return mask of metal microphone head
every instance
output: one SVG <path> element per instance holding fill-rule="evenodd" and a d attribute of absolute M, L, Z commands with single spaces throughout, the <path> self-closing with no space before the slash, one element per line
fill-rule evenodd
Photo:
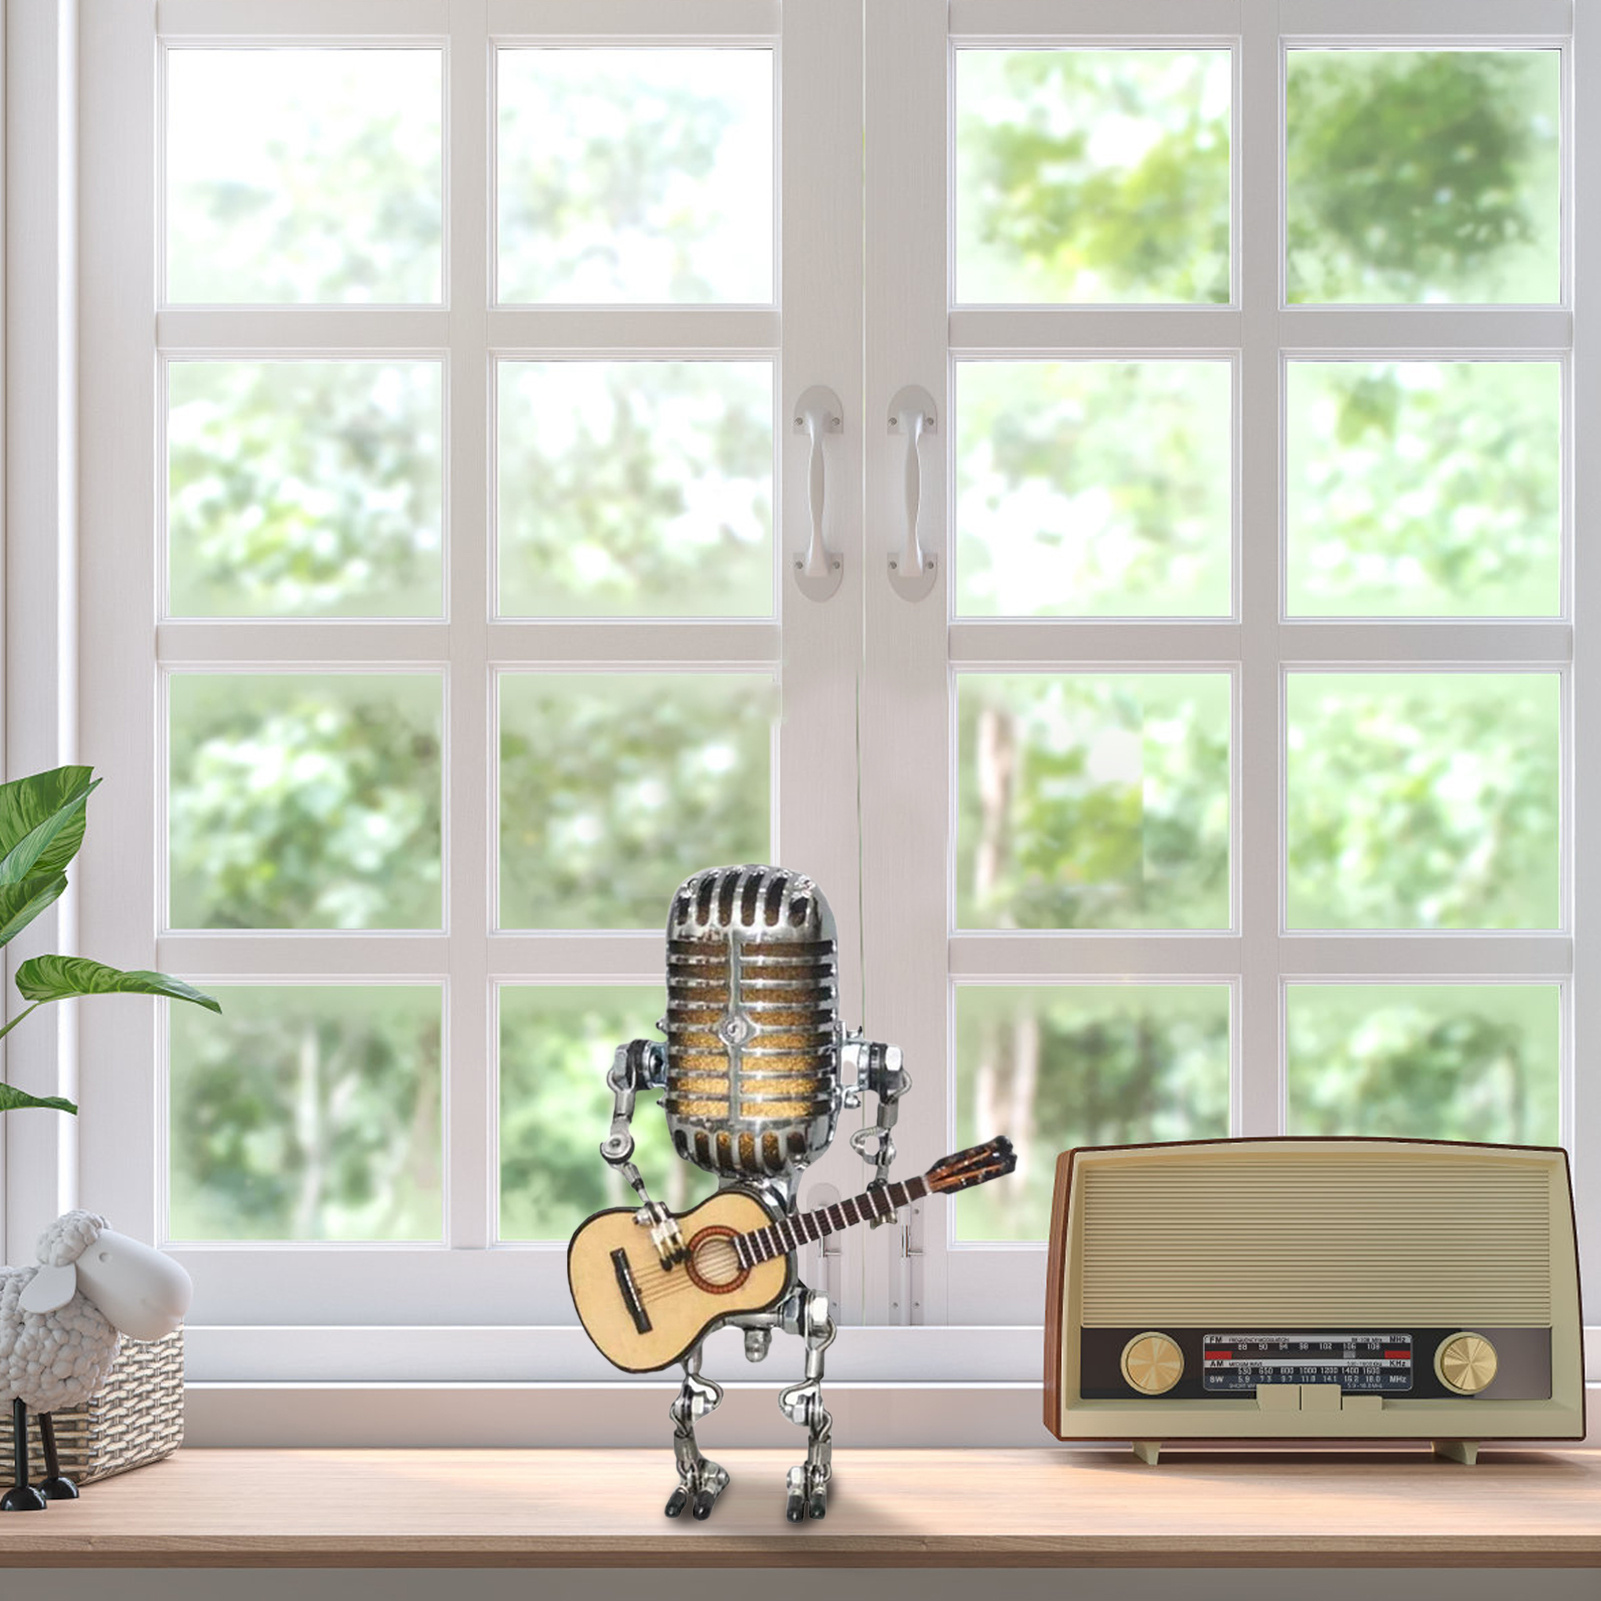
<path fill-rule="evenodd" d="M 792 1173 L 824 1152 L 833 1137 L 840 1103 L 836 928 L 828 903 L 810 878 L 775 867 L 748 865 L 712 868 L 687 878 L 675 895 L 667 924 L 667 1091 L 662 1105 L 678 1155 L 718 1175 L 760 1177 Z"/>

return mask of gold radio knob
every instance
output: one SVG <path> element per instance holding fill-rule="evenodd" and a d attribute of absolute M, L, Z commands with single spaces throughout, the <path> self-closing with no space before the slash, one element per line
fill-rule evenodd
<path fill-rule="evenodd" d="M 1121 1372 L 1130 1386 L 1144 1394 L 1153 1396 L 1165 1393 L 1175 1385 L 1183 1374 L 1184 1361 L 1181 1349 L 1173 1339 L 1161 1332 L 1145 1332 L 1135 1336 L 1126 1343 L 1121 1356 Z"/>
<path fill-rule="evenodd" d="M 1457 1394 L 1472 1395 L 1481 1392 L 1491 1384 L 1497 1372 L 1498 1360 L 1496 1350 L 1488 1338 L 1474 1332 L 1458 1332 L 1442 1341 L 1435 1354 L 1435 1370 L 1442 1383 Z"/>

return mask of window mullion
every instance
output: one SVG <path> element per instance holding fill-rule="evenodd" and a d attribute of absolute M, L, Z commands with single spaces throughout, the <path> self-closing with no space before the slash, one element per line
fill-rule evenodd
<path fill-rule="evenodd" d="M 833 909 L 838 933 L 838 991 L 840 1016 L 848 1028 L 861 1023 L 863 940 L 856 705 L 861 680 L 863 595 L 871 580 L 865 551 L 862 484 L 865 417 L 863 378 L 861 53 L 842 44 L 861 37 L 858 0 L 819 0 L 810 6 L 783 6 L 780 51 L 779 283 L 781 340 L 777 370 L 777 596 L 782 635 L 783 718 L 778 742 L 776 856 L 781 865 L 813 875 Z M 794 573 L 812 538 L 810 438 L 796 423 L 800 398 L 818 388 L 835 397 L 841 408 L 838 429 L 823 436 L 823 533 L 831 555 L 841 563 L 838 589 L 825 598 L 803 592 Z M 799 1268 L 808 1285 L 827 1294 L 847 1319 L 860 1316 L 860 1241 L 847 1237 L 803 1252 Z M 846 1141 L 853 1123 L 847 1114 L 831 1150 L 804 1174 L 798 1195 L 805 1208 L 829 1203 L 861 1188 L 862 1165 Z"/>
<path fill-rule="evenodd" d="M 488 312 L 489 342 L 494 349 L 569 358 L 652 356 L 691 359 L 698 356 L 769 358 L 780 339 L 780 316 L 772 307 L 623 306 L 612 307 L 558 306 L 494 306 Z"/>
<path fill-rule="evenodd" d="M 447 600 L 451 665 L 446 680 L 445 920 L 452 953 L 445 1002 L 445 1239 L 455 1248 L 486 1248 L 494 1238 L 494 1048 L 488 975 L 488 931 L 491 926 L 494 804 L 493 687 L 488 669 L 490 470 L 493 430 L 487 336 L 488 264 L 487 189 L 491 54 L 485 43 L 485 0 L 450 0 L 446 130 L 447 276 L 450 351 L 446 395 L 447 467 L 446 495 Z"/>
<path fill-rule="evenodd" d="M 156 964 L 162 971 L 181 973 L 203 989 L 206 983 L 315 977 L 318 981 L 357 983 L 367 979 L 435 981 L 449 969 L 448 937 L 442 934 L 392 934 L 331 931 L 249 933 L 187 930 L 163 933 L 157 941 Z"/>
<path fill-rule="evenodd" d="M 157 0 L 156 11 L 159 30 L 168 37 L 183 36 L 210 41 L 278 35 L 326 38 L 332 40 L 437 36 L 445 25 L 447 0 Z"/>
<path fill-rule="evenodd" d="M 1396 933 L 1379 930 L 1360 934 L 1292 933 L 1279 938 L 1278 967 L 1291 981 L 1326 977 L 1364 978 L 1368 981 L 1448 980 L 1564 978 L 1573 970 L 1573 941 L 1561 933 Z"/>
<path fill-rule="evenodd" d="M 291 306 L 189 306 L 161 308 L 156 317 L 157 342 L 169 356 L 277 356 L 312 355 L 324 359 L 380 352 L 386 355 L 435 355 L 448 338 L 449 315 L 444 309 L 429 307 L 362 307 L 295 305 Z"/>
<path fill-rule="evenodd" d="M 167 668 L 292 667 L 312 670 L 352 665 L 404 665 L 407 669 L 437 668 L 446 660 L 448 643 L 445 626 L 438 621 L 349 623 L 344 621 L 168 620 L 156 625 L 157 654 Z"/>
<path fill-rule="evenodd" d="M 1601 669 L 1594 626 L 1576 630 L 1569 718 L 1563 734 L 1570 740 L 1571 805 L 1568 809 L 1573 880 L 1573 982 L 1564 1068 L 1568 1087 L 1564 1123 L 1570 1148 L 1577 1153 L 1574 1176 L 1581 1256 L 1593 1264 L 1601 1260 L 1601 1079 L 1596 1069 L 1594 1041 L 1601 1036 L 1601 948 L 1594 936 L 1601 871 L 1601 850 L 1593 821 L 1601 791 L 1601 699 L 1596 692 Z M 1571 535 L 1574 613 L 1589 619 L 1601 614 L 1601 564 L 1594 551 L 1594 529 L 1601 506 L 1601 455 L 1584 444 L 1601 409 L 1601 351 L 1596 326 L 1576 319 L 1567 439 L 1573 445 Z M 1582 306 L 1601 285 L 1601 206 L 1597 202 L 1601 178 L 1594 161 L 1577 162 L 1573 152 L 1601 149 L 1601 98 L 1576 94 L 1569 110 L 1568 188 L 1574 245 L 1573 301 Z M 1592 6 L 1577 6 L 1574 18 L 1574 61 L 1593 63 L 1601 47 L 1601 22 Z"/>
<path fill-rule="evenodd" d="M 1573 314 L 1565 307 L 1296 305 L 1283 307 L 1278 315 L 1283 343 L 1300 353 L 1434 352 L 1444 356 L 1512 352 L 1525 356 L 1560 355 L 1570 348 Z"/>
<path fill-rule="evenodd" d="M 866 471 L 865 634 L 861 713 L 865 1026 L 872 1037 L 899 1045 L 917 1085 L 902 1103 L 895 1142 L 906 1153 L 942 1155 L 949 1117 L 947 836 L 952 792 L 947 630 L 949 563 L 947 484 L 951 419 L 947 266 L 948 86 L 950 63 L 943 7 L 905 0 L 866 6 Z M 905 1294 L 910 1277 L 896 1226 L 853 1233 L 866 1270 L 862 1317 L 871 1322 L 944 1321 L 949 1207 L 930 1202 L 918 1260 L 921 1295 Z M 889 431 L 888 404 L 901 387 L 916 384 L 937 401 L 936 432 L 922 444 L 921 529 L 938 542 L 939 576 L 932 592 L 914 603 L 901 599 L 888 582 L 889 548 L 905 520 L 905 440 Z"/>
<path fill-rule="evenodd" d="M 79 17 L 79 79 L 86 118 L 80 149 L 79 272 L 82 405 L 77 419 L 82 460 L 93 465 L 82 477 L 78 524 L 83 547 L 79 595 L 80 659 L 79 708 L 82 752 L 107 776 L 107 800 L 95 805 L 75 879 L 85 946 L 124 967 L 155 966 L 159 865 L 165 858 L 158 832 L 157 700 L 161 681 L 151 635 L 158 608 L 149 509 L 156 504 L 156 373 L 151 344 L 157 202 L 154 129 L 160 115 L 155 71 L 129 71 L 129 63 L 151 63 L 150 15 L 135 7 L 95 7 Z M 149 1009 L 131 1014 L 117 1001 L 81 1009 L 81 1110 L 76 1130 L 81 1202 L 115 1218 L 119 1229 L 144 1239 L 159 1239 L 166 1137 L 160 1126 L 158 1032 Z"/>
<path fill-rule="evenodd" d="M 1236 864 L 1237 924 L 1242 936 L 1241 977 L 1233 1035 L 1232 1131 L 1240 1135 L 1271 1135 L 1281 1131 L 1283 1069 L 1277 972 L 1283 842 L 1280 797 L 1282 765 L 1278 638 L 1281 580 L 1280 506 L 1280 377 L 1279 336 L 1282 164 L 1280 52 L 1276 0 L 1244 0 L 1240 49 L 1236 236 L 1242 327 L 1237 409 L 1241 660 L 1235 743 L 1232 857 Z"/>

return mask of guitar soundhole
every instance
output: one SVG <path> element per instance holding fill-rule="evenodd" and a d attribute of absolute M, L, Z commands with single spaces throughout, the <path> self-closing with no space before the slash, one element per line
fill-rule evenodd
<path fill-rule="evenodd" d="M 690 1241 L 690 1252 L 687 1268 L 692 1282 L 704 1292 L 716 1295 L 728 1293 L 738 1288 L 749 1277 L 749 1270 L 740 1265 L 735 1248 L 736 1233 L 733 1229 L 721 1226 L 709 1226 L 698 1232 Z"/>

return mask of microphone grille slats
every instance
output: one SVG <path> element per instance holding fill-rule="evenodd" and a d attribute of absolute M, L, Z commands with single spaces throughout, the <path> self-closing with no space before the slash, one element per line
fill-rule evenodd
<path fill-rule="evenodd" d="M 750 865 L 709 870 L 684 882 L 674 899 L 667 929 L 667 1095 L 663 1105 L 678 1154 L 719 1174 L 774 1175 L 806 1162 L 827 1146 L 837 1112 L 838 1008 L 835 928 L 826 902 L 808 878 L 776 868 Z"/>

